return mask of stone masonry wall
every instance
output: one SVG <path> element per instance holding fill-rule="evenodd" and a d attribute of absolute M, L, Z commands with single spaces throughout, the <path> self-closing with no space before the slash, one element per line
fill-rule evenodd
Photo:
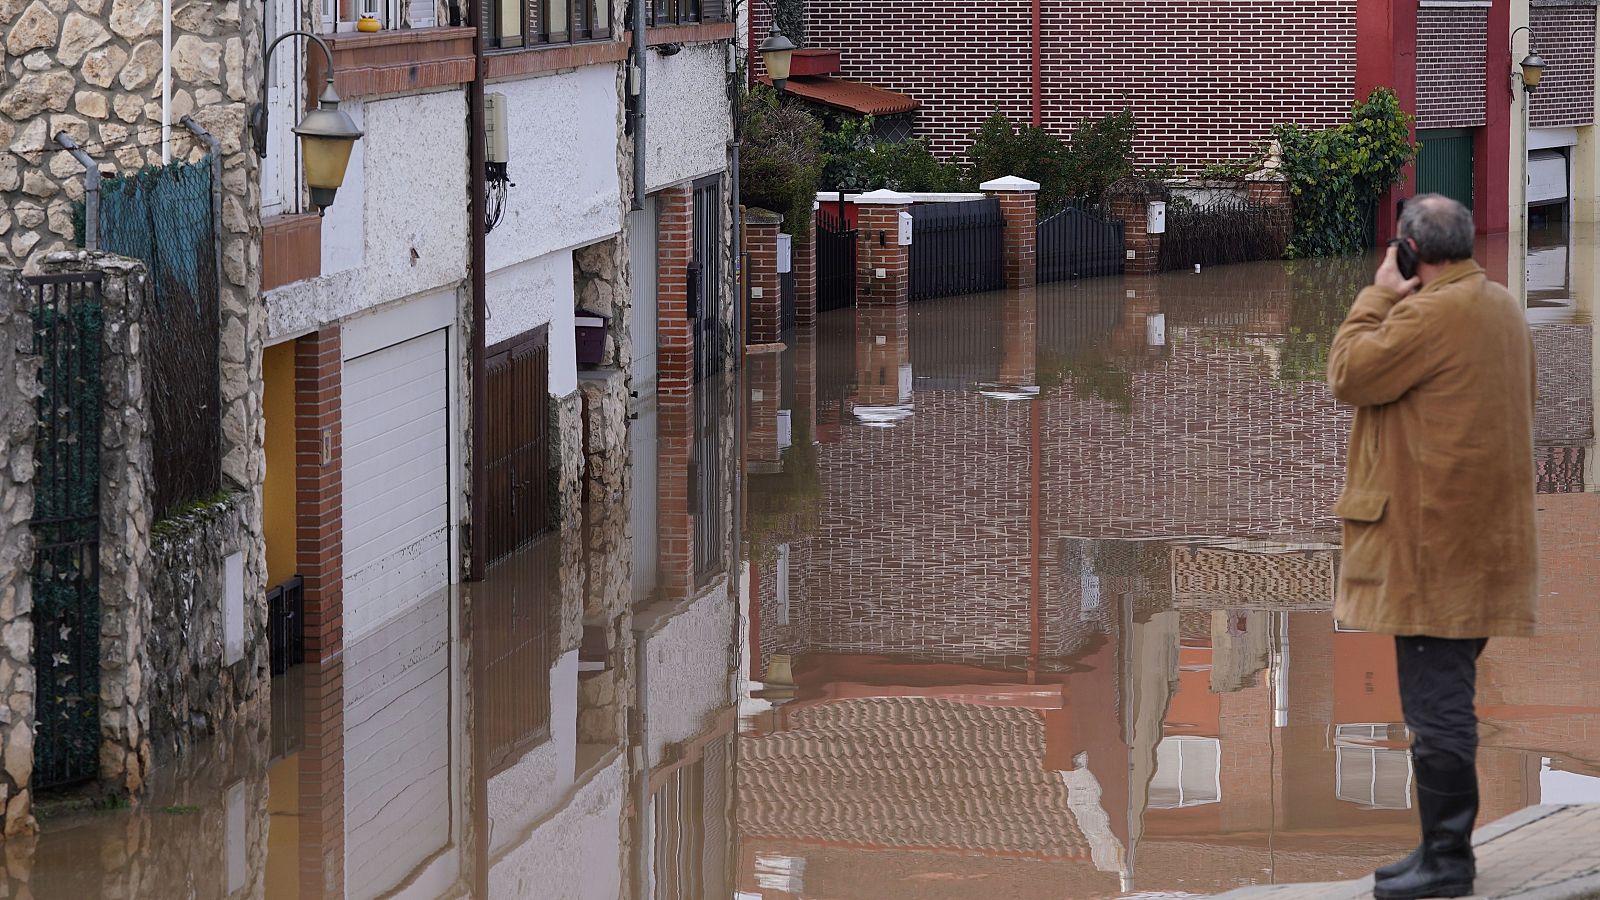
<path fill-rule="evenodd" d="M 34 709 L 34 671 L 32 663 L 31 580 L 33 490 L 33 450 L 37 420 L 33 399 L 38 391 L 38 358 L 31 355 L 32 337 L 31 317 L 14 271 L 0 271 L 0 459 L 6 462 L 0 466 L 0 699 L 0 743 L 4 743 L 0 771 L 0 834 L 11 836 L 32 827 L 30 804 Z"/>
<path fill-rule="evenodd" d="M 5 0 L 0 3 L 0 25 L 6 28 L 7 77 L 0 101 L 0 174 L 0 261 L 35 266 L 46 252 L 66 248 L 73 242 L 71 203 L 83 199 L 82 167 L 52 141 L 55 134 L 65 130 L 99 163 L 103 173 L 125 173 L 162 162 L 162 9 L 148 0 Z M 170 159 L 198 161 L 210 150 L 180 123 L 188 114 L 220 142 L 223 250 L 220 284 L 224 487 L 241 493 L 235 542 L 245 548 L 245 591 L 258 597 L 265 583 L 264 541 L 260 529 L 260 486 L 265 464 L 261 364 L 264 312 L 258 301 L 260 242 L 258 160 L 250 150 L 246 126 L 248 105 L 261 98 L 260 0 L 176 0 L 171 19 L 170 98 Z M 265 635 L 265 604 L 248 603 L 247 636 Z"/>

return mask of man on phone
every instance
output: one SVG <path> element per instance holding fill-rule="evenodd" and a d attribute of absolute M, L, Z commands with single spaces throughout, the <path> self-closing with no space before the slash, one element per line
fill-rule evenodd
<path fill-rule="evenodd" d="M 1474 226 L 1470 211 L 1447 197 L 1425 193 L 1407 203 L 1373 285 L 1361 291 L 1331 347 L 1328 378 L 1335 397 L 1356 408 L 1350 440 L 1346 484 L 1333 512 L 1343 520 L 1343 555 L 1335 617 L 1343 627 L 1395 635 L 1402 710 L 1410 733 L 1423 840 L 1409 858 L 1376 871 L 1374 895 L 1381 900 L 1469 895 L 1476 875 L 1470 836 L 1477 813 L 1475 681 L 1477 660 L 1489 637 L 1532 635 L 1537 584 L 1533 446 L 1535 361 L 1524 309 L 1473 261 Z"/>

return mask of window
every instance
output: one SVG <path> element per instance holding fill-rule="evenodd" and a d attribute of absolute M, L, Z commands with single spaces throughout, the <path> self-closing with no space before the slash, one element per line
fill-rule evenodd
<path fill-rule="evenodd" d="M 483 0 L 485 45 L 494 49 L 511 49 L 609 38 L 611 32 L 612 0 Z"/>
<path fill-rule="evenodd" d="M 646 12 L 648 23 L 650 27 L 726 21 L 728 17 L 726 0 L 649 0 L 649 6 Z"/>
<path fill-rule="evenodd" d="M 1220 802 L 1220 740 L 1213 738 L 1182 736 L 1164 737 L 1158 746 L 1156 772 L 1150 783 L 1148 807 L 1158 809 L 1173 809 Z"/>
<path fill-rule="evenodd" d="M 322 32 L 327 33 L 354 32 L 359 18 L 370 14 L 385 30 L 434 27 L 439 25 L 436 0 L 320 0 Z"/>

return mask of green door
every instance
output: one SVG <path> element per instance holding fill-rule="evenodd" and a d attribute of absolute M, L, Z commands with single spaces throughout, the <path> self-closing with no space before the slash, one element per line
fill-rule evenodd
<path fill-rule="evenodd" d="M 1473 137 L 1470 129 L 1435 129 L 1418 131 L 1417 138 L 1421 146 L 1417 162 L 1418 190 L 1422 193 L 1437 193 L 1456 199 L 1470 209 L 1473 205 Z"/>

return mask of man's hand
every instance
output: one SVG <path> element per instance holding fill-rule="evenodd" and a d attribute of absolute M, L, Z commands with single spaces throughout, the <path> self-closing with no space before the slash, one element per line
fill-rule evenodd
<path fill-rule="evenodd" d="M 1416 291 L 1421 285 L 1420 278 L 1414 277 L 1408 280 L 1401 275 L 1397 263 L 1397 248 L 1391 244 L 1387 249 L 1384 259 L 1374 277 L 1374 286 L 1390 291 L 1402 298 Z"/>

